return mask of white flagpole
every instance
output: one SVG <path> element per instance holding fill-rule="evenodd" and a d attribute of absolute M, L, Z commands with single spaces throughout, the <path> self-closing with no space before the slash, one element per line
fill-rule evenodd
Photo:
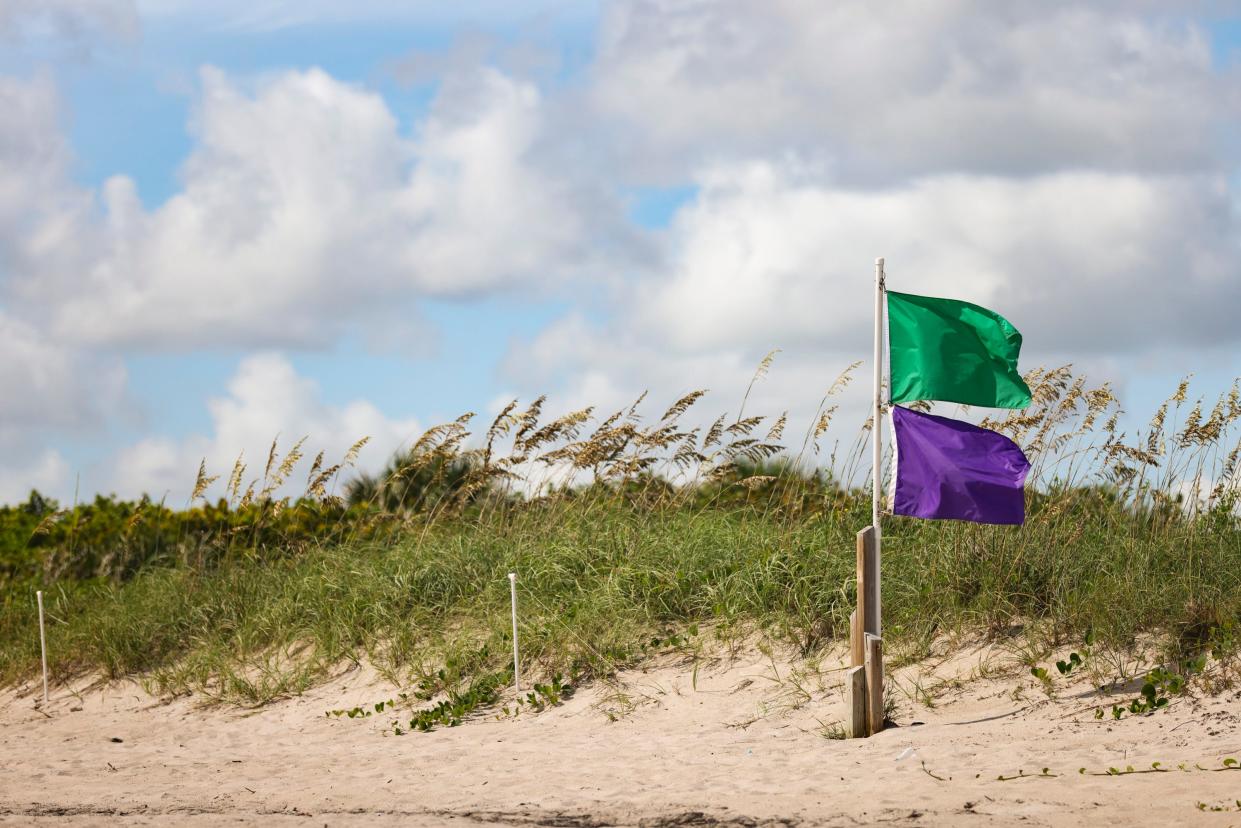
<path fill-rule="evenodd" d="M 520 698 L 520 685 L 518 639 L 517 601 L 516 588 L 516 572 L 509 572 L 508 577 L 510 582 L 513 643 L 514 689 Z"/>
<path fill-rule="evenodd" d="M 874 593 L 877 605 L 875 615 L 879 625 L 875 634 L 882 635 L 881 628 L 882 621 L 880 576 L 881 544 L 880 516 L 881 512 L 881 462 L 882 446 L 881 442 L 882 384 L 883 353 L 882 346 L 884 315 L 883 310 L 885 281 L 883 257 L 875 259 L 874 328 L 874 350 L 873 354 L 874 376 L 874 387 L 872 429 L 873 456 L 872 489 L 872 524 L 874 531 L 876 583 Z"/>
<path fill-rule="evenodd" d="M 47 706 L 49 700 L 48 689 L 48 677 L 46 651 L 47 653 L 44 622 L 43 591 L 39 590 L 36 593 L 38 608 L 40 640 L 41 648 L 42 671 L 43 687 L 43 698 L 44 706 Z"/>

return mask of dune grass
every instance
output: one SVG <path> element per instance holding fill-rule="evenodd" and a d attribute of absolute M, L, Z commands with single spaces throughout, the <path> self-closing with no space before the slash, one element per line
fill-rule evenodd
<path fill-rule="evenodd" d="M 507 407 L 475 447 L 466 449 L 466 417 L 427 432 L 382 478 L 365 480 L 347 511 L 322 486 L 298 502 L 241 496 L 247 523 L 214 547 L 187 536 L 199 554 L 133 557 L 120 576 L 46 579 L 51 672 L 56 682 L 86 675 L 141 677 L 160 693 L 195 692 L 221 701 L 252 704 L 299 692 L 353 660 L 374 663 L 399 685 L 449 692 L 508 668 L 511 639 L 507 572 L 518 573 L 523 651 L 532 675 L 605 676 L 642 658 L 650 641 L 701 629 L 726 638 L 758 634 L 811 654 L 847 636 L 847 618 L 855 603 L 855 533 L 870 521 L 869 492 L 848 486 L 865 451 L 865 430 L 849 455 L 814 470 L 837 383 L 824 399 L 796 454 L 780 445 L 786 418 L 720 417 L 708 428 L 681 428 L 678 420 L 702 393 L 687 394 L 650 425 L 640 425 L 633 406 L 604 419 L 587 435 L 590 410 L 539 423 L 540 400 L 522 413 Z M 1170 661 L 1203 652 L 1231 659 L 1241 644 L 1241 530 L 1237 518 L 1237 447 L 1230 429 L 1241 417 L 1237 387 L 1207 410 L 1179 388 L 1140 435 L 1118 435 L 1112 396 L 1059 370 L 1031 374 L 1036 406 L 989 425 L 1015 437 L 1035 463 L 1025 527 L 1016 528 L 890 518 L 885 522 L 883 565 L 885 644 L 897 659 L 923 654 L 936 638 L 955 632 L 1020 634 L 1046 648 L 1085 639 L 1123 653 L 1157 639 Z M 0 587 L 0 685 L 21 681 L 38 671 L 39 653 L 32 580 Z M 297 545 L 233 542 L 308 508 L 319 521 L 326 505 L 349 517 L 314 543 L 300 527 Z M 75 512 L 64 540 L 39 553 L 63 571 L 74 562 Z M 513 489 L 521 470 L 542 468 L 543 482 Z M 230 498 L 244 488 L 239 464 L 229 478 Z M 112 538 L 124 545 L 137 523 L 130 518 Z M 324 483 L 321 455 L 307 479 Z M 108 544 L 98 539 L 91 554 L 108 559 Z M 210 477 L 200 468 L 198 495 Z"/>
<path fill-rule="evenodd" d="M 291 559 L 238 561 L 207 571 L 181 567 L 153 568 L 123 584 L 72 584 L 53 591 L 49 600 L 51 668 L 56 680 L 97 671 L 108 677 L 144 674 L 161 693 L 199 691 L 230 702 L 255 703 L 302 690 L 349 660 L 368 659 L 404 686 L 427 680 L 445 689 L 507 665 L 510 639 L 507 571 L 519 573 L 522 644 L 534 674 L 605 675 L 641 657 L 643 643 L 654 635 L 709 624 L 716 630 L 757 631 L 809 653 L 847 635 L 847 617 L 854 604 L 854 532 L 867 521 L 868 504 L 861 497 L 844 507 L 786 522 L 759 508 L 649 511 L 609 498 L 574 498 L 438 525 L 394 543 L 364 543 L 315 548 Z M 1161 633 L 1172 658 L 1206 646 L 1230 656 L 1234 625 L 1241 616 L 1241 533 L 1234 526 L 1126 510 L 1102 491 L 1078 490 L 1067 508 L 1038 507 L 1023 529 L 892 519 L 888 525 L 884 553 L 885 638 L 915 655 L 940 634 L 980 628 L 1004 635 L 1015 624 L 1051 643 L 1091 637 L 1100 645 L 1123 650 L 1147 632 Z M 10 682 L 38 668 L 33 602 L 10 594 L 0 635 L 0 681 Z"/>

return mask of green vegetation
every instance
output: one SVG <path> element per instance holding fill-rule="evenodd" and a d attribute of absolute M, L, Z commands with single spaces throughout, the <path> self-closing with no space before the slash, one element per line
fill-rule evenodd
<path fill-rule="evenodd" d="M 690 394 L 646 426 L 634 406 L 598 421 L 589 409 L 542 423 L 540 400 L 521 413 L 512 405 L 467 449 L 467 417 L 431 430 L 377 479 L 361 479 L 334 499 L 327 487 L 353 459 L 325 469 L 319 456 L 298 499 L 276 497 L 293 464 L 272 454 L 262 480 L 243 488 L 244 466 L 237 464 L 220 501 L 180 511 L 107 499 L 66 511 L 39 498 L 1 511 L 0 683 L 11 683 L 38 671 L 39 653 L 33 588 L 48 590 L 50 668 L 55 682 L 87 674 L 142 675 L 161 693 L 193 691 L 230 702 L 257 703 L 298 692 L 352 661 L 367 659 L 432 707 L 412 712 L 411 729 L 448 724 L 493 701 L 511 672 L 508 572 L 518 572 L 524 673 L 536 680 L 558 676 L 530 704 L 556 703 L 564 688 L 642 659 L 653 637 L 664 647 L 694 647 L 696 631 L 730 640 L 755 631 L 811 653 L 845 636 L 854 600 L 854 534 L 869 521 L 870 493 L 849 486 L 865 452 L 864 432 L 846 458 L 831 451 L 826 470 L 805 471 L 832 419 L 830 401 L 847 375 L 827 395 L 797 454 L 781 445 L 785 418 L 721 417 L 706 429 L 681 427 L 681 418 L 702 394 Z M 894 650 L 918 654 L 937 636 L 959 629 L 1040 636 L 1049 646 L 1089 638 L 1096 650 L 1128 651 L 1157 636 L 1173 665 L 1203 654 L 1231 659 L 1241 610 L 1241 527 L 1236 516 L 1238 443 L 1230 428 L 1241 416 L 1237 388 L 1208 411 L 1187 401 L 1185 385 L 1157 412 L 1149 430 L 1131 440 L 1116 431 L 1115 403 L 1106 388 L 1090 390 L 1063 369 L 1030 375 L 1036 406 L 995 423 L 1026 447 L 1038 474 L 1024 528 L 891 519 L 884 525 L 884 633 Z M 196 503 L 213 480 L 202 468 Z"/>
<path fill-rule="evenodd" d="M 1204 772 L 1213 773 L 1241 771 L 1236 758 L 1225 757 L 1219 767 L 1207 768 L 1198 763 L 1191 765 L 1186 762 L 1178 763 L 1175 770 L 1164 767 L 1161 761 L 1153 761 L 1149 768 L 1136 768 L 1130 764 L 1124 768 L 1110 767 L 1105 770 L 1092 771 L 1083 766 L 1078 769 L 1078 775 L 1083 776 L 1108 777 L 1116 777 L 1145 774 L 1187 773 Z M 1037 774 L 1025 774 L 1023 769 L 1012 775 L 999 775 L 996 781 L 1005 782 L 1017 780 L 1060 778 L 1063 774 L 1053 772 L 1051 768 L 1045 767 Z M 1204 803 L 1198 802 L 1197 807 L 1201 810 L 1208 809 Z M 1224 807 L 1213 807 L 1209 810 L 1228 810 Z M 1238 808 L 1241 809 L 1241 801 L 1238 801 Z"/>

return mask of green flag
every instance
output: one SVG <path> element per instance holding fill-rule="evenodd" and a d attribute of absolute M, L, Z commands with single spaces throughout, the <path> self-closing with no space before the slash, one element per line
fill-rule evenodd
<path fill-rule="evenodd" d="M 1025 408 L 1031 401 L 1029 389 L 1017 371 L 1017 362 L 1022 340 L 1021 334 L 1004 318 L 990 310 L 968 302 L 887 291 L 887 298 L 891 371 L 891 403 L 925 400 L 935 400 L 998 408 Z"/>

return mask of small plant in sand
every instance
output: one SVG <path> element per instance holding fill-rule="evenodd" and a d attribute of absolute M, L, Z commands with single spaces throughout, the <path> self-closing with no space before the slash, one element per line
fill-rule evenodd
<path fill-rule="evenodd" d="M 1068 677 L 1085 662 L 1083 658 L 1078 652 L 1072 652 L 1067 659 L 1057 661 L 1055 667 L 1061 677 Z M 1054 686 L 1052 676 L 1046 667 L 1038 666 L 1033 666 L 1030 671 L 1032 676 L 1038 680 L 1049 698 L 1054 697 Z"/>
<path fill-rule="evenodd" d="M 502 716 L 516 716 L 525 708 L 539 713 L 550 707 L 558 706 L 574 694 L 574 687 L 559 674 L 555 674 L 547 683 L 541 683 L 537 682 L 533 684 L 531 690 L 522 697 L 517 698 L 511 710 L 507 705 L 502 708 Z"/>
<path fill-rule="evenodd" d="M 1204 653 L 1196 658 L 1182 662 L 1180 673 L 1170 671 L 1163 667 L 1158 667 L 1148 673 L 1137 697 L 1130 701 L 1128 705 L 1112 704 L 1111 713 L 1113 719 L 1120 720 L 1126 712 L 1135 715 L 1149 714 L 1168 706 L 1170 696 L 1180 695 L 1186 691 L 1189 679 L 1193 676 L 1202 673 L 1206 665 L 1206 657 Z M 1095 719 L 1102 719 L 1105 715 L 1101 707 L 1095 710 Z"/>
<path fill-rule="evenodd" d="M 818 726 L 815 731 L 823 738 L 830 740 L 844 740 L 848 738 L 848 733 L 843 724 L 838 721 L 834 721 L 826 722 L 820 719 L 816 719 Z"/>
<path fill-rule="evenodd" d="M 361 706 L 345 709 L 335 709 L 326 711 L 325 715 L 329 717 L 337 717 L 346 716 L 351 719 L 360 717 L 365 718 L 395 707 L 397 703 L 395 699 L 384 700 L 365 707 Z M 403 702 L 409 698 L 404 692 L 398 695 Z"/>
<path fill-rule="evenodd" d="M 1196 807 L 1199 811 L 1212 812 L 1222 812 L 1241 811 L 1241 799 L 1232 801 L 1234 803 L 1216 804 L 1210 804 L 1200 801 L 1196 802 Z"/>
<path fill-rule="evenodd" d="M 1156 774 L 1172 772 L 1159 761 L 1155 761 L 1145 768 L 1136 768 L 1132 765 L 1127 765 L 1123 768 L 1112 767 L 1099 771 L 1092 771 L 1085 767 L 1079 767 L 1078 774 L 1082 776 L 1113 777 L 1141 774 Z M 1228 772 L 1241 770 L 1241 766 L 1235 758 L 1227 757 L 1221 760 L 1221 766 L 1214 768 L 1207 768 L 1196 762 L 1191 766 L 1186 762 L 1178 763 L 1177 770 L 1184 773 L 1201 772 Z M 999 774 L 996 781 L 1007 782 L 1017 780 L 1039 778 L 1058 778 L 1063 775 L 1055 772 L 1050 767 L 1045 767 L 1037 774 L 1026 774 L 1023 769 L 1012 775 Z"/>
<path fill-rule="evenodd" d="M 430 707 L 416 711 L 408 723 L 408 730 L 393 722 L 393 735 L 402 735 L 407 732 L 429 732 L 438 725 L 452 727 L 458 726 L 471 714 L 481 709 L 495 704 L 498 698 L 500 689 L 507 681 L 511 681 L 511 672 L 500 671 L 476 680 L 463 692 L 450 691 L 447 698 Z"/>

